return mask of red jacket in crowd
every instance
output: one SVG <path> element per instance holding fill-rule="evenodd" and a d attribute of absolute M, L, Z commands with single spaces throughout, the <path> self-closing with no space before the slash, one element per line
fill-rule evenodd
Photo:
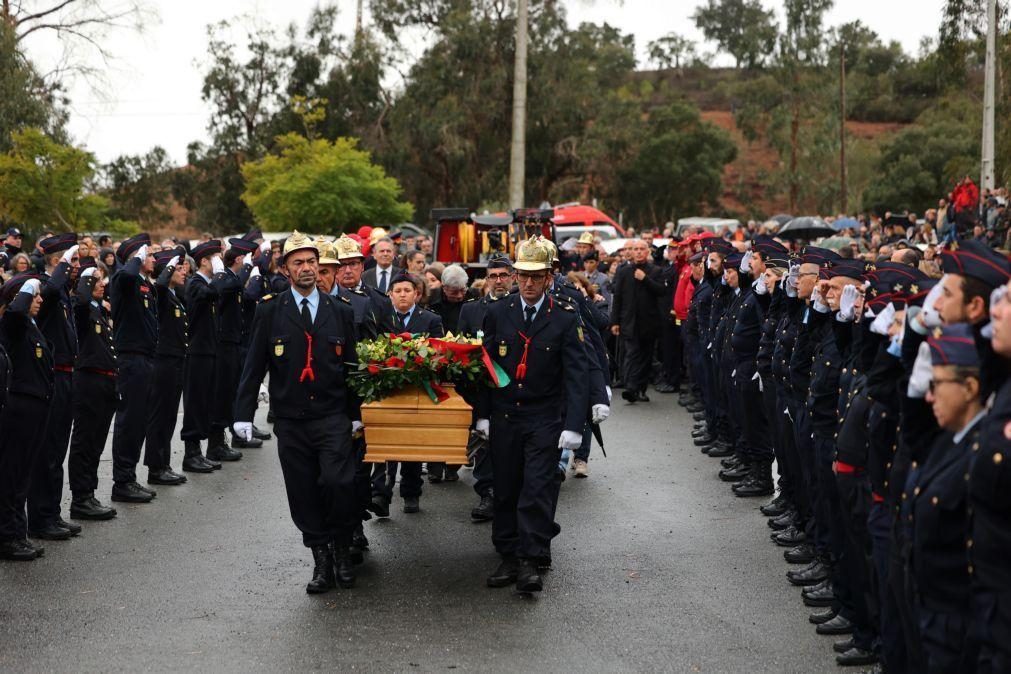
<path fill-rule="evenodd" d="M 970 180 L 968 180 L 956 186 L 952 193 L 953 205 L 957 213 L 966 210 L 976 210 L 979 205 L 979 188 Z"/>
<path fill-rule="evenodd" d="M 688 315 L 689 307 L 694 290 L 694 285 L 691 281 L 691 265 L 685 264 L 679 272 L 678 281 L 674 296 L 673 308 L 676 318 L 679 323 L 685 321 Z"/>

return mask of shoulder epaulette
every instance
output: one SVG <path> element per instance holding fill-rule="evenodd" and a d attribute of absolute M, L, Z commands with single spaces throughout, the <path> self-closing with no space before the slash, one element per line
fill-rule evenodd
<path fill-rule="evenodd" d="M 576 311 L 574 307 L 570 304 L 563 302 L 558 302 L 558 306 L 565 311 L 574 312 Z"/>
<path fill-rule="evenodd" d="M 363 296 L 367 296 L 367 293 L 363 290 L 359 288 L 357 289 L 353 289 L 352 292 L 359 295 Z"/>
<path fill-rule="evenodd" d="M 271 293 L 268 293 L 261 298 L 260 301 L 263 302 L 269 301 L 275 297 L 275 295 Z"/>
<path fill-rule="evenodd" d="M 465 299 L 465 303 L 469 303 L 474 302 L 479 300 L 481 298 L 470 298 L 466 300 Z"/>
<path fill-rule="evenodd" d="M 342 295 L 338 295 L 339 300 L 344 302 L 345 303 L 350 305 L 351 303 L 350 299 L 347 297 Z"/>

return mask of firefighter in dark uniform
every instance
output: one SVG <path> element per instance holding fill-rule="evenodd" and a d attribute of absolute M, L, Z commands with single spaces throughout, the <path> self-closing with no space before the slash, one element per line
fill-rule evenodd
<path fill-rule="evenodd" d="M 968 482 L 965 478 L 978 454 L 980 422 L 985 413 L 980 394 L 981 380 L 980 359 L 975 346 L 972 327 L 964 322 L 937 328 L 928 340 L 932 370 L 927 397 L 905 407 L 904 424 L 922 423 L 932 410 L 937 423 L 926 459 L 916 472 L 907 496 L 912 536 L 910 568 L 917 587 L 919 622 L 927 673 L 972 672 L 976 661 L 977 645 L 969 633 L 972 567 L 969 560 L 968 511 Z M 928 419 L 924 426 L 933 426 Z"/>
<path fill-rule="evenodd" d="M 212 428 L 214 406 L 212 385 L 215 380 L 216 358 L 218 350 L 218 302 L 224 267 L 221 257 L 221 241 L 212 240 L 199 244 L 190 254 L 197 268 L 187 282 L 185 302 L 189 317 L 188 341 L 183 399 L 184 413 L 181 437 L 184 443 L 183 471 L 206 472 L 206 468 L 219 469 L 222 461 L 236 461 L 242 458 L 242 453 L 224 444 L 223 431 L 217 432 Z M 202 452 L 201 444 L 202 440 L 208 440 L 206 457 Z"/>
<path fill-rule="evenodd" d="M 493 359 L 508 373 L 512 380 L 506 388 L 485 390 L 478 403 L 478 429 L 488 433 L 494 471 L 495 509 L 492 539 L 503 561 L 486 581 L 491 587 L 504 587 L 514 583 L 520 592 L 540 591 L 543 587 L 537 564 L 550 554 L 550 541 L 560 531 L 553 518 L 556 472 L 562 449 L 575 450 L 580 446 L 590 403 L 586 383 L 589 371 L 583 334 L 574 308 L 551 298 L 547 292 L 550 286 L 553 251 L 542 243 L 531 239 L 518 247 L 516 264 L 519 294 L 491 304 L 484 322 L 484 345 Z"/>
<path fill-rule="evenodd" d="M 218 289 L 217 308 L 218 337 L 215 357 L 213 413 L 211 421 L 212 435 L 208 442 L 218 446 L 225 446 L 225 428 L 230 430 L 234 419 L 234 392 L 237 388 L 242 366 L 242 296 L 253 268 L 252 257 L 258 250 L 258 245 L 243 238 L 230 238 L 230 246 L 223 254 L 224 270 L 214 274 Z M 233 449 L 262 447 L 263 442 L 255 437 L 248 441 L 233 436 L 231 445 Z"/>
<path fill-rule="evenodd" d="M 0 338 L 10 361 L 9 394 L 0 419 L 0 426 L 5 430 L 0 436 L 0 558 L 17 561 L 31 561 L 44 554 L 44 549 L 28 540 L 26 506 L 33 461 L 39 459 L 53 390 L 53 356 L 49 344 L 34 321 L 43 303 L 40 280 L 36 275 L 23 274 L 11 278 L 0 290 Z"/>
<path fill-rule="evenodd" d="M 1003 363 L 1004 374 L 987 416 L 981 423 L 979 437 L 980 447 L 975 454 L 970 473 L 969 489 L 970 535 L 966 542 L 971 570 L 971 636 L 980 645 L 976 670 L 979 674 L 1011 671 L 1011 571 L 1007 562 L 1011 557 L 1011 382 L 1006 369 L 1011 361 L 1011 301 L 1005 285 L 991 303 L 992 347 Z"/>
<path fill-rule="evenodd" d="M 355 320 L 360 339 L 373 339 L 379 334 L 393 331 L 393 313 L 389 298 L 361 283 L 364 257 L 359 243 L 343 233 L 333 244 L 337 262 L 336 280 L 332 294 L 348 299 L 355 313 Z"/>
<path fill-rule="evenodd" d="M 352 534 L 360 519 L 360 507 L 355 496 L 354 481 L 356 462 L 351 436 L 360 430 L 360 398 L 344 384 L 348 373 L 356 368 L 356 340 L 352 309 L 348 303 L 319 292 L 316 287 L 318 254 L 311 240 L 296 231 L 285 243 L 283 260 L 292 288 L 261 303 L 257 311 L 249 353 L 236 397 L 234 430 L 241 438 L 250 439 L 259 386 L 268 372 L 270 396 L 275 416 L 274 428 L 292 519 L 303 535 L 303 543 L 312 550 L 315 563 L 313 577 L 306 589 L 310 593 L 327 592 L 335 582 L 346 589 L 354 584 L 355 576 L 350 550 Z"/>
<path fill-rule="evenodd" d="M 444 337 L 445 333 L 440 316 L 421 307 L 416 303 L 421 296 L 423 281 L 415 275 L 401 272 L 390 281 L 390 294 L 393 303 L 395 332 L 399 333 L 422 334 L 438 338 Z M 390 462 L 385 463 L 385 474 L 373 472 L 371 511 L 381 517 L 388 517 L 396 477 L 399 469 L 400 475 L 400 495 L 404 501 L 403 512 L 410 514 L 419 513 L 423 482 L 421 462 Z"/>
<path fill-rule="evenodd" d="M 28 500 L 28 522 L 30 532 L 34 538 L 53 540 L 65 540 L 81 531 L 81 526 L 65 522 L 60 515 L 64 476 L 63 467 L 67 455 L 73 417 L 72 408 L 72 383 L 74 366 L 78 350 L 71 298 L 71 283 L 75 282 L 79 264 L 76 234 L 68 233 L 45 238 L 39 244 L 44 257 L 46 272 L 42 276 L 43 304 L 37 320 L 38 326 L 51 344 L 55 363 L 53 398 L 43 444 L 42 457 L 35 463 Z"/>
<path fill-rule="evenodd" d="M 460 334 L 473 338 L 483 336 L 483 323 L 490 304 L 508 296 L 514 285 L 515 276 L 511 260 L 504 255 L 494 257 L 488 261 L 486 279 L 485 295 L 479 299 L 467 301 L 461 309 L 458 326 Z M 494 489 L 492 464 L 486 441 L 475 455 L 472 474 L 475 481 L 474 489 L 481 501 L 471 511 L 472 522 L 492 521 L 494 514 Z M 461 392 L 473 406 L 473 392 L 461 389 Z"/>
<path fill-rule="evenodd" d="M 76 290 L 74 306 L 75 327 L 79 342 L 79 352 L 74 376 L 73 416 L 74 420 L 68 463 L 69 484 L 72 493 L 71 516 L 76 519 L 105 520 L 115 517 L 116 510 L 99 502 L 94 494 L 98 487 L 98 468 L 116 408 L 117 361 L 108 311 L 104 303 L 108 281 L 103 270 L 90 266 L 81 271 Z"/>
<path fill-rule="evenodd" d="M 171 469 L 171 441 L 174 434 L 183 389 L 187 343 L 188 317 L 185 303 L 181 295 L 185 286 L 189 266 L 184 250 L 179 247 L 155 253 L 155 269 L 158 298 L 159 337 L 156 352 L 149 408 L 149 419 L 145 448 L 145 465 L 149 468 L 148 483 L 171 486 L 185 483 L 187 478 Z M 209 472 L 213 469 L 208 466 L 197 472 Z"/>
<path fill-rule="evenodd" d="M 151 502 L 157 492 L 136 483 L 136 468 L 146 436 L 149 408 L 149 395 L 158 336 L 157 295 L 149 275 L 153 272 L 154 258 L 148 254 L 150 235 L 143 233 L 125 240 L 116 252 L 120 267 L 110 280 L 109 292 L 112 309 L 113 337 L 117 355 L 117 384 L 118 404 L 113 433 L 113 479 L 112 500 L 139 503 Z"/>

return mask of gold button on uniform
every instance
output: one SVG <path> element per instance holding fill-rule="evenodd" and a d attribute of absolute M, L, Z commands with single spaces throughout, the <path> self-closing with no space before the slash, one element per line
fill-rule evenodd
<path fill-rule="evenodd" d="M 999 452 L 998 452 L 993 455 L 992 459 L 994 464 L 996 465 L 1000 465 L 1003 461 L 1003 457 L 1001 453 Z"/>

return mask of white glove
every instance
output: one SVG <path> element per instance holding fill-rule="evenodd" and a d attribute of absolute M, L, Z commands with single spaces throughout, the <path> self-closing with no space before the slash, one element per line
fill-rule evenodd
<path fill-rule="evenodd" d="M 66 250 L 61 259 L 62 262 L 70 263 L 73 256 L 77 253 L 79 249 L 79 245 L 74 245 L 67 250 Z"/>
<path fill-rule="evenodd" d="M 564 430 L 561 435 L 559 441 L 559 448 L 564 449 L 573 450 L 577 449 L 581 446 L 583 437 L 582 433 L 566 430 Z"/>
<path fill-rule="evenodd" d="M 705 261 L 705 267 L 708 271 L 711 267 L 710 264 L 710 260 L 708 256 L 706 256 Z"/>
<path fill-rule="evenodd" d="M 591 419 L 594 424 L 599 424 L 604 422 L 609 416 L 610 410 L 608 405 L 598 404 L 592 406 L 592 417 Z"/>
<path fill-rule="evenodd" d="M 811 299 L 813 309 L 821 313 L 826 313 L 830 310 L 828 305 L 824 303 L 819 288 L 816 286 L 812 292 Z"/>
<path fill-rule="evenodd" d="M 138 250 L 132 257 L 140 259 L 142 263 L 145 261 L 148 255 L 148 247 L 146 244 L 141 246 Z"/>
<path fill-rule="evenodd" d="M 243 266 L 248 265 L 252 265 L 252 254 L 250 253 L 251 254 L 247 254 L 241 258 L 241 261 Z"/>
<path fill-rule="evenodd" d="M 923 306 L 921 311 L 917 313 L 916 320 L 911 324 L 914 330 L 920 334 L 924 335 L 931 330 L 941 325 L 941 318 L 934 306 L 936 301 L 943 291 L 943 277 L 929 292 L 924 300 Z"/>
<path fill-rule="evenodd" d="M 933 373 L 930 352 L 930 348 L 928 342 L 924 342 L 920 344 L 916 359 L 911 373 L 907 389 L 907 395 L 911 398 L 923 398 L 929 389 Z"/>
<path fill-rule="evenodd" d="M 1005 299 L 1008 291 L 1008 285 L 1003 285 L 994 289 L 991 293 L 989 301 L 989 308 L 991 321 L 994 320 L 993 310 L 995 306 Z"/>
<path fill-rule="evenodd" d="M 97 271 L 97 267 L 90 267 L 81 272 L 82 278 L 88 278 L 94 275 Z"/>
<path fill-rule="evenodd" d="M 225 272 L 225 266 L 219 254 L 211 257 L 212 272 L 215 274 Z"/>
<path fill-rule="evenodd" d="M 169 267 L 173 267 L 173 268 L 179 265 L 180 261 L 180 256 L 176 255 L 169 261 L 167 266 Z"/>
<path fill-rule="evenodd" d="M 752 282 L 752 287 L 756 295 L 764 295 L 768 294 L 768 290 L 763 277 L 761 277 Z"/>
<path fill-rule="evenodd" d="M 255 266 L 253 266 L 250 272 L 250 279 L 255 278 L 260 276 L 261 274 L 259 267 Z"/>
<path fill-rule="evenodd" d="M 607 395 L 609 405 L 613 398 L 613 394 L 612 389 L 610 386 L 605 386 L 606 393 Z"/>
<path fill-rule="evenodd" d="M 40 283 L 39 279 L 27 279 L 19 290 L 22 293 L 27 293 L 33 296 L 33 297 L 38 295 L 40 291 Z"/>
<path fill-rule="evenodd" d="M 750 273 L 751 261 L 753 257 L 753 252 L 750 250 L 743 255 L 739 268 L 740 272 L 745 273 Z"/>
<path fill-rule="evenodd" d="M 760 392 L 764 392 L 764 388 L 762 379 L 759 373 L 756 371 L 752 378 L 752 382 L 753 381 L 757 380 L 759 389 Z"/>
<path fill-rule="evenodd" d="M 269 393 L 268 388 L 264 385 L 260 383 L 257 399 L 257 403 L 269 403 Z"/>
<path fill-rule="evenodd" d="M 490 434 L 490 421 L 487 419 L 478 419 L 475 425 L 475 429 L 477 432 L 482 434 L 487 438 Z"/>
<path fill-rule="evenodd" d="M 259 247 L 260 252 L 263 253 L 269 252 L 271 249 L 271 242 L 268 240 L 264 240 Z"/>
<path fill-rule="evenodd" d="M 838 314 L 838 319 L 842 322 L 852 321 L 855 316 L 855 306 L 861 292 L 857 286 L 849 285 L 843 289 L 840 299 L 840 308 Z"/>
<path fill-rule="evenodd" d="M 358 437 L 364 430 L 364 425 L 361 421 L 354 420 L 352 423 L 352 437 Z"/>
<path fill-rule="evenodd" d="M 251 441 L 253 436 L 252 433 L 253 426 L 252 422 L 237 421 L 233 423 L 234 433 L 240 438 L 247 441 Z"/>
<path fill-rule="evenodd" d="M 799 276 L 800 264 L 790 264 L 789 271 L 785 278 L 784 285 L 784 289 L 787 295 L 794 298 L 797 297 L 797 287 Z"/>
<path fill-rule="evenodd" d="M 893 304 L 889 303 L 885 309 L 875 318 L 871 324 L 870 329 L 873 333 L 886 336 L 891 325 L 893 323 L 896 311 Z"/>

